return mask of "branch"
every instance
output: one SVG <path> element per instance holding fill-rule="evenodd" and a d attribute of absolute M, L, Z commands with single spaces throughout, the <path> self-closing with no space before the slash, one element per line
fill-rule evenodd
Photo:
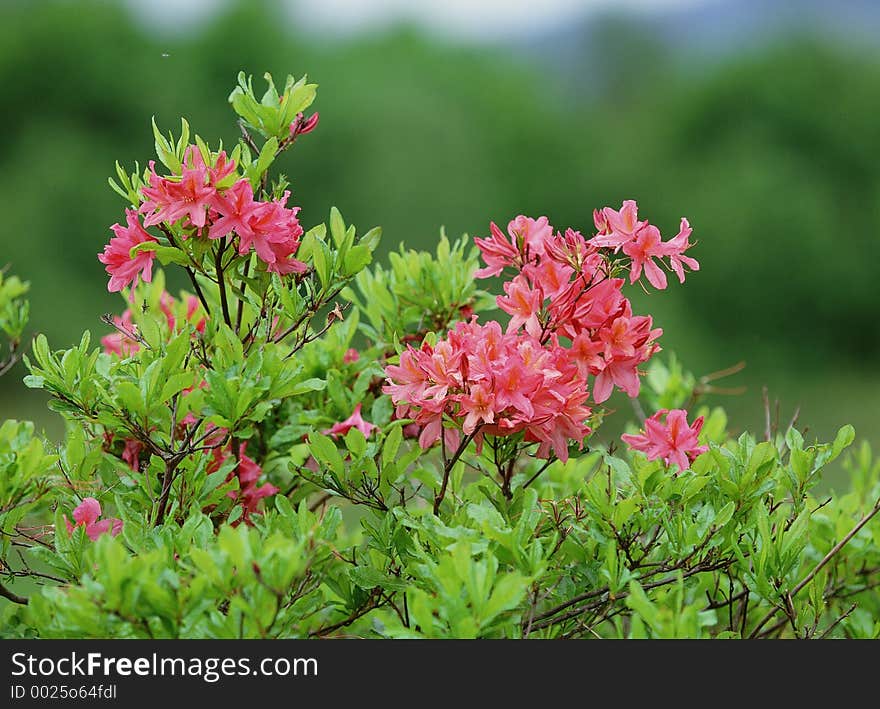
<path fill-rule="evenodd" d="M 165 472 L 162 481 L 162 490 L 159 502 L 155 526 L 159 526 L 163 523 L 174 477 L 176 466 L 177 465 L 167 461 Z"/>
<path fill-rule="evenodd" d="M 828 637 L 837 625 L 841 623 L 845 619 L 857 608 L 857 604 L 852 604 L 848 609 L 831 624 L 829 626 L 822 634 L 819 639 L 824 639 Z"/>
<path fill-rule="evenodd" d="M 13 341 L 9 343 L 9 354 L 8 359 L 4 361 L 0 361 L 0 376 L 6 374 L 19 360 L 19 356 L 16 351 L 17 349 L 17 343 Z"/>
<path fill-rule="evenodd" d="M 207 315 L 210 315 L 210 309 L 201 289 L 196 279 L 194 270 L 189 266 L 184 266 L 196 293 L 205 310 Z M 172 246 L 186 253 L 177 242 L 171 230 L 163 224 L 159 224 L 158 227 L 169 240 Z"/>
<path fill-rule="evenodd" d="M 381 594 L 381 589 L 377 586 L 371 593 L 371 595 L 366 604 L 359 609 L 353 612 L 348 618 L 328 626 L 313 631 L 309 633 L 309 637 L 320 637 L 339 629 L 348 626 L 380 605 L 377 601 L 377 592 Z"/>
<path fill-rule="evenodd" d="M 240 286 L 241 290 L 241 295 L 239 298 L 236 321 L 235 331 L 237 336 L 239 333 L 241 328 L 243 316 L 244 304 L 245 300 L 244 295 L 247 284 L 246 280 L 250 272 L 251 260 L 250 258 L 245 262 L 244 270 Z"/>
<path fill-rule="evenodd" d="M 546 461 L 542 466 L 522 487 L 523 490 L 528 487 L 556 460 L 555 456 L 551 454 Z"/>
<path fill-rule="evenodd" d="M 8 589 L 0 582 L 0 596 L 5 598 L 14 603 L 21 605 L 27 605 L 29 601 L 26 597 L 20 596 Z"/>
<path fill-rule="evenodd" d="M 223 317 L 226 325 L 232 328 L 232 320 L 230 314 L 223 269 L 222 259 L 227 243 L 225 240 L 221 240 L 221 244 L 219 246 L 215 256 L 215 265 Z"/>
<path fill-rule="evenodd" d="M 581 595 L 535 617 L 536 621 L 532 627 L 535 631 L 568 620 L 594 608 L 596 602 L 575 609 L 557 618 L 552 617 L 562 610 L 585 600 L 597 599 L 609 592 L 610 588 L 606 586 Z M 691 568 L 683 571 L 680 576 L 676 574 L 648 583 L 642 584 L 642 588 L 646 591 L 676 582 L 680 578 L 684 579 L 699 573 L 714 571 L 726 567 L 731 562 L 727 561 L 721 561 L 716 563 L 706 563 L 702 562 Z M 629 595 L 629 591 L 624 591 L 614 597 L 614 601 L 622 600 Z M 606 600 L 600 600 L 599 605 L 606 604 Z"/>
<path fill-rule="evenodd" d="M 439 517 L 439 510 L 446 493 L 451 470 L 457 462 L 468 446 L 481 429 L 484 424 L 479 424 L 474 431 L 463 439 L 451 459 L 446 460 L 445 451 L 445 431 L 441 429 L 441 444 L 443 452 L 444 462 L 444 470 L 441 488 L 434 500 L 433 509 L 433 514 Z"/>

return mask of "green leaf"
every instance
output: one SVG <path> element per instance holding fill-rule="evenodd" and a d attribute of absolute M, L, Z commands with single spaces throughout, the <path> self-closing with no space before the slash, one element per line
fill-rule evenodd
<path fill-rule="evenodd" d="M 695 496 L 699 492 L 710 482 L 710 476 L 698 476 L 690 480 L 685 487 L 681 498 L 686 501 Z"/>
<path fill-rule="evenodd" d="M 295 383 L 280 393 L 273 391 L 273 394 L 279 398 L 283 398 L 293 396 L 299 396 L 311 392 L 324 390 L 327 385 L 326 380 L 317 378 L 310 378 Z"/>
<path fill-rule="evenodd" d="M 372 567 L 366 566 L 357 566 L 349 568 L 349 576 L 352 582 L 360 588 L 367 590 L 377 587 L 391 591 L 406 590 L 408 586 L 406 582 L 400 579 L 384 573 Z"/>
<path fill-rule="evenodd" d="M 731 500 L 721 508 L 716 517 L 714 522 L 715 526 L 719 528 L 725 525 L 733 516 L 736 507 L 734 501 Z"/>
<path fill-rule="evenodd" d="M 396 457 L 403 438 L 402 431 L 400 426 L 395 426 L 388 434 L 383 442 L 382 455 L 382 461 L 383 467 L 388 465 L 394 461 Z"/>
<path fill-rule="evenodd" d="M 309 447 L 312 454 L 318 462 L 323 464 L 328 467 L 340 477 L 343 477 L 345 470 L 344 462 L 333 440 L 327 436 L 316 432 L 309 433 Z"/>
<path fill-rule="evenodd" d="M 345 440 L 346 446 L 355 458 L 361 458 L 364 454 L 366 450 L 366 439 L 363 433 L 358 428 L 351 428 L 345 436 Z"/>
<path fill-rule="evenodd" d="M 155 141 L 155 146 L 157 155 L 162 163 L 173 173 L 180 174 L 182 170 L 182 165 L 172 145 L 162 134 L 157 125 L 154 116 L 151 120 Z"/>
<path fill-rule="evenodd" d="M 162 245 L 157 242 L 151 241 L 146 241 L 136 245 L 130 251 L 130 258 L 134 258 L 138 253 L 147 252 L 154 252 L 162 265 L 167 265 L 170 263 L 185 266 L 189 264 L 189 260 L 184 252 L 175 247 Z"/>
<path fill-rule="evenodd" d="M 140 388 L 130 381 L 121 381 L 116 384 L 115 390 L 117 397 L 120 401 L 124 409 L 138 417 L 143 416 L 146 412 L 146 408 Z"/>
<path fill-rule="evenodd" d="M 168 402 L 174 395 L 193 385 L 193 375 L 189 372 L 182 372 L 169 377 L 164 383 L 160 397 L 161 402 Z"/>
<path fill-rule="evenodd" d="M 330 211 L 330 218 L 329 222 L 331 235 L 337 248 L 341 247 L 345 240 L 346 234 L 346 229 L 344 221 L 341 214 L 337 208 L 333 206 Z"/>
<path fill-rule="evenodd" d="M 365 234 L 359 239 L 359 245 L 365 246 L 371 253 L 375 251 L 381 239 L 382 231 L 381 227 L 374 227 Z"/>
<path fill-rule="evenodd" d="M 263 174 L 267 171 L 274 161 L 276 152 L 278 148 L 278 140 L 273 136 L 268 139 L 264 144 L 256 161 L 248 167 L 247 173 L 253 187 L 257 188 L 261 181 Z"/>
<path fill-rule="evenodd" d="M 528 588 L 529 580 L 514 571 L 500 577 L 495 585 L 488 600 L 482 610 L 481 619 L 482 623 L 486 624 L 495 618 L 500 613 L 514 609 L 523 601 Z"/>
<path fill-rule="evenodd" d="M 831 456 L 831 460 L 837 457 L 843 450 L 851 445 L 855 438 L 855 431 L 852 425 L 847 424 L 840 428 L 832 445 Z"/>
<path fill-rule="evenodd" d="M 372 253 L 369 247 L 364 244 L 358 244 L 350 249 L 344 258 L 343 267 L 344 275 L 354 275 L 359 272 L 372 261 Z"/>

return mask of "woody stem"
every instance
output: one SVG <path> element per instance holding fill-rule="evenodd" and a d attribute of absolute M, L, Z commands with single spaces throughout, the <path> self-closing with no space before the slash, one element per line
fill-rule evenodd
<path fill-rule="evenodd" d="M 228 243 L 222 239 L 215 256 L 215 265 L 217 273 L 218 284 L 221 304 L 224 321 L 228 327 L 232 328 L 232 320 L 230 315 L 222 262 L 222 258 Z"/>

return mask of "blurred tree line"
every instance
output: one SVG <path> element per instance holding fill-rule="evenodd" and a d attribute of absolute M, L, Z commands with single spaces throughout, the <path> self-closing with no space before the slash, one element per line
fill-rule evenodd
<path fill-rule="evenodd" d="M 182 114 L 199 134 L 236 140 L 236 128 L 225 102 L 240 68 L 256 76 L 306 73 L 319 84 L 320 127 L 283 159 L 304 224 L 322 221 L 333 203 L 358 227 L 383 226 L 383 248 L 431 248 L 442 225 L 449 234 L 485 234 L 490 220 L 505 222 L 517 214 L 548 215 L 554 225 L 592 229 L 592 208 L 636 197 L 644 214 L 672 236 L 682 215 L 690 218 L 703 270 L 681 287 L 643 297 L 637 305 L 667 330 L 662 342 L 699 374 L 746 359 L 750 366 L 733 384 L 748 384 L 749 395 L 737 404 L 748 427 L 760 419 L 760 384 L 781 395 L 787 411 L 804 402 L 820 430 L 855 419 L 859 434 L 876 437 L 868 410 L 880 389 L 873 367 L 880 345 L 880 281 L 875 274 L 880 214 L 880 61 L 804 37 L 711 64 L 666 49 L 617 23 L 601 44 L 573 53 L 575 63 L 564 72 L 542 63 L 541 48 L 450 46 L 405 28 L 367 38 L 333 42 L 299 32 L 272 2 L 238 2 L 196 32 L 160 36 L 137 24 L 115 2 L 5 2 L 0 10 L 0 202 L 3 216 L 0 261 L 32 283 L 32 325 L 59 347 L 77 339 L 84 328 L 102 334 L 101 313 L 121 311 L 122 301 L 106 292 L 103 268 L 96 258 L 124 206 L 105 184 L 117 158 L 128 168 L 153 156 L 150 120 L 176 131 Z M 20 391 L 19 376 L 11 375 L 0 386 L 0 415 L 22 417 L 43 404 Z"/>

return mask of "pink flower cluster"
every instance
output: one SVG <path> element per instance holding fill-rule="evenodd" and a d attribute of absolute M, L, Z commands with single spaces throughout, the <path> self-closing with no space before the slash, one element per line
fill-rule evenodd
<path fill-rule="evenodd" d="M 644 270 L 651 284 L 663 289 L 667 280 L 654 259 L 668 258 L 670 267 L 683 281 L 685 265 L 696 271 L 700 264 L 682 254 L 689 246 L 690 228 L 683 219 L 681 233 L 667 243 L 660 240 L 659 229 L 637 219 L 636 202 L 625 202 L 619 212 L 607 207 L 594 213 L 598 234 L 589 239 L 573 229 L 556 232 L 545 217 L 534 219 L 521 215 L 509 223 L 506 234 L 492 222 L 490 237 L 474 239 L 487 265 L 474 274 L 483 279 L 514 270 L 496 301 L 499 308 L 511 316 L 505 331 L 494 321 L 481 326 L 474 321 L 459 324 L 433 347 L 424 341 L 418 350 L 409 346 L 400 356 L 400 364 L 386 367 L 387 384 L 384 389 L 397 407 L 397 417 L 410 417 L 421 427 L 420 444 L 427 448 L 440 438 L 445 415 L 456 424 L 447 434 L 455 442 L 459 427 L 466 436 L 478 430 L 478 437 L 525 432 L 525 440 L 539 442 L 538 456 L 546 457 L 551 451 L 565 461 L 570 439 L 581 443 L 589 432 L 588 379 L 593 376 L 592 399 L 596 404 L 608 400 L 615 386 L 633 398 L 640 392 L 639 366 L 661 349 L 656 341 L 663 331 L 652 326 L 652 317 L 633 314 L 630 301 L 621 293 L 626 278 L 616 277 L 616 269 L 630 267 L 630 282 L 635 282 Z M 629 261 L 616 257 L 621 249 Z"/>
<path fill-rule="evenodd" d="M 695 259 L 682 255 L 691 246 L 689 239 L 692 230 L 686 217 L 681 219 L 679 234 L 666 242 L 662 242 L 659 229 L 646 221 L 639 221 L 637 203 L 631 199 L 623 202 L 621 209 L 617 211 L 607 207 L 594 211 L 594 223 L 599 233 L 589 242 L 598 247 L 612 248 L 615 252 L 622 250 L 631 260 L 630 282 L 634 283 L 640 276 L 643 269 L 648 280 L 655 288 L 665 289 L 667 285 L 667 276 L 654 259 L 662 262 L 663 258 L 669 258 L 669 266 L 683 284 L 685 277 L 684 265 L 694 271 L 699 270 L 699 264 Z"/>
<path fill-rule="evenodd" d="M 262 474 L 262 469 L 253 459 L 246 455 L 247 442 L 239 444 L 237 465 L 227 476 L 226 481 L 230 482 L 237 477 L 240 489 L 228 491 L 227 496 L 243 505 L 243 513 L 240 519 L 247 524 L 251 524 L 250 516 L 258 512 L 258 506 L 261 499 L 275 495 L 280 489 L 270 483 L 256 485 Z M 212 452 L 212 459 L 209 463 L 206 470 L 207 474 L 216 473 L 226 461 L 233 455 L 231 443 L 224 446 L 219 445 L 226 436 L 226 431 L 222 429 L 217 429 L 217 436 L 212 439 L 211 445 L 216 444 Z"/>
<path fill-rule="evenodd" d="M 689 247 L 687 220 L 682 220 L 683 231 L 668 243 L 659 242 L 659 230 L 646 221 L 638 222 L 636 202 L 627 201 L 618 212 L 607 207 L 594 213 L 598 234 L 589 240 L 573 229 L 556 233 L 545 216 L 536 220 L 521 215 L 509 223 L 506 235 L 493 222 L 490 238 L 475 238 L 487 267 L 476 272 L 478 278 L 500 275 L 507 268 L 513 268 L 516 274 L 502 286 L 506 295 L 497 297 L 497 306 L 512 316 L 507 331 L 522 328 L 543 342 L 559 343 L 563 337 L 570 343 L 569 351 L 584 375 L 594 375 L 593 399 L 597 404 L 606 401 L 616 386 L 633 398 L 639 391 L 638 367 L 660 349 L 655 342 L 663 330 L 653 329 L 651 316 L 633 316 L 630 301 L 621 294 L 625 279 L 612 277 L 613 255 L 622 248 L 630 258 L 630 282 L 635 282 L 644 269 L 651 283 L 659 287 L 666 287 L 666 277 L 652 259 L 661 255 L 669 257 L 671 268 L 684 280 L 683 264 L 698 270 L 698 262 L 681 254 Z M 647 234 L 656 235 L 661 247 L 642 247 Z"/>
<path fill-rule="evenodd" d="M 620 437 L 632 448 L 645 453 L 649 460 L 663 459 L 667 466 L 674 464 L 682 471 L 688 469 L 695 458 L 709 449 L 706 445 L 698 445 L 698 437 L 703 425 L 703 417 L 698 417 L 691 426 L 687 422 L 687 411 L 680 409 L 669 410 L 661 409 L 645 421 L 644 434 L 625 434 Z"/>
<path fill-rule="evenodd" d="M 538 455 L 547 458 L 551 451 L 562 460 L 568 460 L 568 439 L 581 441 L 591 432 L 586 421 L 592 411 L 585 405 L 588 395 L 585 379 L 564 348 L 556 346 L 547 347 L 531 334 L 517 330 L 505 332 L 495 320 L 480 326 L 474 317 L 470 322 L 459 322 L 446 339 L 432 346 L 425 341 L 419 350 L 408 347 L 400 356 L 400 364 L 386 367 L 387 383 L 383 390 L 397 406 L 397 418 L 411 417 L 421 428 L 419 444 L 426 449 L 441 437 L 444 416 L 452 417 L 466 436 L 476 433 L 475 439 L 479 445 L 485 435 L 508 435 L 522 431 L 526 441 L 539 442 Z M 460 440 L 457 428 L 446 428 L 446 444 L 454 449 Z"/>
<path fill-rule="evenodd" d="M 86 497 L 74 510 L 72 515 L 76 524 L 71 524 L 65 515 L 64 519 L 68 532 L 72 533 L 76 527 L 81 526 L 85 528 L 87 536 L 95 542 L 101 534 L 109 533 L 114 537 L 121 532 L 123 524 L 122 520 L 117 518 L 110 518 L 99 520 L 102 514 L 102 509 L 98 500 L 92 497 Z"/>
<path fill-rule="evenodd" d="M 167 292 L 163 292 L 160 298 L 159 306 L 166 318 L 169 332 L 174 333 L 177 327 L 180 314 L 184 316 L 185 321 L 193 325 L 197 332 L 204 332 L 206 324 L 206 315 L 197 297 L 190 295 L 183 301 L 179 303 Z M 140 349 L 140 345 L 136 339 L 126 334 L 136 335 L 137 327 L 132 318 L 132 313 L 130 309 L 126 309 L 121 316 L 114 316 L 113 321 L 117 328 L 114 332 L 101 338 L 101 343 L 106 353 L 124 357 L 130 356 Z"/>
<path fill-rule="evenodd" d="M 221 151 L 212 167 L 207 165 L 198 147 L 190 145 L 186 150 L 180 175 L 162 176 L 156 173 L 154 160 L 150 162 L 149 185 L 142 188 L 143 201 L 138 210 L 126 210 L 126 226 L 112 225 L 114 235 L 99 256 L 110 277 L 108 291 L 120 291 L 130 284 L 136 287 L 139 277 L 146 282 L 151 282 L 154 251 L 140 251 L 132 258 L 129 251 L 141 243 L 158 241 L 144 227 L 179 224 L 183 229 L 181 236 L 186 240 L 192 233 L 201 236 L 207 226 L 207 238 L 212 239 L 231 238 L 233 231 L 238 237 L 238 254 L 245 255 L 253 248 L 269 271 L 284 274 L 305 272 L 306 265 L 295 258 L 303 231 L 298 219 L 299 207 L 286 208 L 289 191 L 280 198 L 264 202 L 256 200 L 249 179 L 241 178 L 229 186 L 224 186 L 235 173 L 236 165 Z M 139 221 L 138 214 L 146 215 L 142 226 Z"/>

